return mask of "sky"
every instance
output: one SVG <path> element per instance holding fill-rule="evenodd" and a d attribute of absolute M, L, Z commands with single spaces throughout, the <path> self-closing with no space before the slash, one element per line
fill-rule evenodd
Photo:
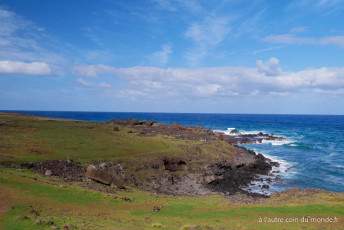
<path fill-rule="evenodd" d="M 344 114 L 344 0 L 201 0 L 72 0 L 46 1 L 0 0 L 0 110 L 98 111 L 131 112 L 231 113 L 296 114 Z"/>

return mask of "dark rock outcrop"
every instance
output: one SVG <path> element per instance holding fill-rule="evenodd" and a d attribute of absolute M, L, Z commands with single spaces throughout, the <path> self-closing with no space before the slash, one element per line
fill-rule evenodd
<path fill-rule="evenodd" d="M 53 160 L 49 161 L 40 162 L 32 163 L 24 163 L 20 166 L 24 168 L 28 168 L 32 171 L 45 176 L 48 171 L 48 176 L 58 176 L 63 178 L 68 181 L 83 181 L 85 177 L 86 167 L 85 167 L 78 163 L 69 160 L 69 161 L 56 160 Z"/>
<path fill-rule="evenodd" d="M 106 162 L 108 163 L 103 162 L 95 166 L 96 165 L 89 165 L 86 172 L 86 177 L 96 181 L 104 184 L 109 185 L 115 186 L 119 188 L 125 188 L 124 185 L 125 176 L 122 168 L 121 165 L 117 164 L 115 165 L 111 162 Z"/>
<path fill-rule="evenodd" d="M 86 176 L 86 177 L 97 181 L 104 184 L 109 185 L 111 184 L 112 178 L 110 173 L 104 170 L 98 170 L 94 165 L 90 165 L 87 167 Z"/>
<path fill-rule="evenodd" d="M 174 171 L 185 171 L 187 170 L 187 166 L 185 161 L 181 159 L 177 158 L 170 158 L 172 159 L 165 158 L 164 161 L 165 170 Z"/>
<path fill-rule="evenodd" d="M 249 134 L 243 133 L 235 129 L 230 131 L 230 135 L 225 135 L 224 133 L 220 132 L 215 132 L 216 135 L 220 137 L 225 141 L 229 143 L 234 145 L 239 144 L 250 144 L 263 143 L 263 141 L 281 141 L 286 140 L 282 137 L 275 136 L 272 134 L 267 134 L 260 132 L 256 134 Z"/>
<path fill-rule="evenodd" d="M 249 185 L 253 181 L 257 175 L 266 175 L 270 172 L 272 168 L 271 161 L 260 154 L 256 155 L 255 153 L 254 158 L 254 162 L 250 163 L 232 164 L 223 165 L 218 163 L 207 166 L 206 171 L 206 178 L 205 182 L 207 187 L 213 191 L 222 192 L 226 194 L 233 194 L 237 192 L 243 192 L 241 188 L 243 186 Z M 252 151 L 247 153 L 252 155 Z"/>
<path fill-rule="evenodd" d="M 143 121 L 139 121 L 138 124 L 139 125 L 146 125 L 147 123 L 147 121 L 145 120 L 141 120 Z"/>
<path fill-rule="evenodd" d="M 148 121 L 147 126 L 152 126 L 154 124 L 154 120 L 149 120 L 149 123 Z"/>
<path fill-rule="evenodd" d="M 138 119 L 131 119 L 133 120 L 129 120 L 128 124 L 132 126 L 136 125 L 140 124 L 139 123 Z"/>

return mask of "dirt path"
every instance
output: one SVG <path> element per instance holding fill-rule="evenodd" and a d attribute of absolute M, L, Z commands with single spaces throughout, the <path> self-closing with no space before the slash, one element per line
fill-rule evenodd
<path fill-rule="evenodd" d="M 9 209 L 9 208 L 15 204 L 12 203 L 7 203 L 3 204 L 0 204 L 0 217 L 6 213 Z M 0 223 L 0 230 L 4 230 L 3 229 L 1 225 Z"/>
<path fill-rule="evenodd" d="M 10 203 L 8 204 L 1 204 L 0 207 L 0 216 L 1 216 L 6 213 L 11 206 L 12 206 L 14 205 Z"/>

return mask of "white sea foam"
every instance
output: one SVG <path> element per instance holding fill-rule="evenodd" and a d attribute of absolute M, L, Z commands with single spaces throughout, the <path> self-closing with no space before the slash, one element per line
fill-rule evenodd
<path fill-rule="evenodd" d="M 274 181 L 277 175 L 283 180 L 293 178 L 297 173 L 293 167 L 292 163 L 278 157 L 265 154 L 263 154 L 265 157 L 270 159 L 275 162 L 279 162 L 279 167 L 273 166 L 271 172 L 278 171 L 278 173 L 272 173 L 269 175 L 261 175 L 260 177 L 264 181 L 255 181 L 251 182 L 255 185 L 244 186 L 240 188 L 244 190 L 255 193 L 258 193 L 266 195 L 270 195 L 274 192 L 279 191 L 281 184 L 280 186 L 281 181 Z M 297 141 L 281 136 L 283 140 L 268 140 L 262 139 L 265 137 L 258 137 L 256 138 L 260 138 L 263 140 L 255 142 L 258 144 L 270 144 L 273 146 L 279 146 L 286 145 L 290 144 L 290 146 L 299 146 L 296 144 L 291 144 Z M 236 128 L 227 128 L 227 130 L 215 130 L 215 131 L 223 133 L 227 135 L 235 136 L 252 134 L 256 135 L 260 133 L 260 132 L 265 133 L 264 131 L 241 131 L 230 133 Z M 270 189 L 263 189 L 262 186 L 267 184 L 266 179 L 270 179 L 271 183 L 269 183 Z M 278 185 L 276 186 L 273 185 Z"/>
<path fill-rule="evenodd" d="M 300 145 L 294 144 L 290 144 L 291 147 L 298 147 Z"/>
<path fill-rule="evenodd" d="M 276 185 L 282 181 L 274 181 L 275 177 L 278 175 L 282 180 L 289 179 L 295 176 L 296 172 L 294 168 L 292 163 L 278 157 L 265 154 L 261 154 L 265 157 L 270 159 L 275 162 L 277 162 L 281 165 L 278 167 L 273 166 L 271 172 L 276 171 L 278 171 L 278 173 L 272 173 L 269 175 L 261 175 L 259 178 L 263 179 L 263 181 L 255 181 L 251 182 L 255 185 L 244 186 L 240 188 L 244 189 L 243 190 L 247 191 L 266 195 L 270 195 L 275 192 L 280 191 L 281 187 L 275 186 L 273 185 Z M 270 179 L 272 183 L 269 183 L 269 189 L 263 189 L 262 186 L 267 184 L 266 179 Z"/>
<path fill-rule="evenodd" d="M 330 153 L 329 156 L 331 157 L 339 155 L 336 153 Z"/>
<path fill-rule="evenodd" d="M 256 135 L 264 131 L 243 131 L 241 130 L 237 132 L 232 133 L 233 130 L 236 130 L 236 128 L 227 128 L 227 130 L 215 130 L 213 131 L 220 132 L 221 132 L 227 135 L 233 136 L 244 135 Z"/>
<path fill-rule="evenodd" d="M 259 144 L 270 144 L 276 146 L 278 146 L 288 144 L 295 142 L 295 140 L 284 138 L 286 137 L 282 137 L 285 139 L 281 140 L 264 140 L 263 138 L 265 137 L 261 137 L 257 136 L 257 138 L 263 139 L 261 142 L 257 141 L 256 143 Z M 244 135 L 257 135 L 260 133 L 266 133 L 263 131 L 240 131 L 233 133 L 231 132 L 236 129 L 234 128 L 227 128 L 227 131 L 220 130 L 216 130 L 216 131 L 221 132 L 227 135 L 233 136 Z"/>
<path fill-rule="evenodd" d="M 293 143 L 294 142 L 296 141 L 294 140 L 289 139 L 277 140 L 264 140 L 263 138 L 262 143 L 263 144 L 270 144 L 275 146 L 279 146 Z"/>
<path fill-rule="evenodd" d="M 275 162 L 277 162 L 281 165 L 278 167 L 273 166 L 272 171 L 276 171 L 274 170 L 280 171 L 280 174 L 284 176 L 282 177 L 288 178 L 292 178 L 296 172 L 293 169 L 293 165 L 292 163 L 280 158 L 275 156 L 271 156 L 266 154 L 261 154 L 265 157 L 270 159 Z"/>
<path fill-rule="evenodd" d="M 234 130 L 236 129 L 234 128 L 227 128 L 227 130 L 225 131 L 222 130 L 218 132 L 221 132 L 227 135 L 234 136 L 238 135 L 236 134 L 238 133 L 230 133 Z"/>
<path fill-rule="evenodd" d="M 334 167 L 340 168 L 344 168 L 344 165 L 334 165 Z"/>
<path fill-rule="evenodd" d="M 245 186 L 241 186 L 240 188 L 245 191 L 251 192 L 252 193 L 256 193 L 264 195 L 271 195 L 274 191 L 275 193 L 275 191 L 268 189 L 270 190 L 263 189 L 262 186 L 267 184 L 265 183 L 267 182 L 254 181 L 253 183 L 254 185 Z"/>
<path fill-rule="evenodd" d="M 257 135 L 261 132 L 263 131 L 242 131 L 241 133 L 244 135 Z"/>

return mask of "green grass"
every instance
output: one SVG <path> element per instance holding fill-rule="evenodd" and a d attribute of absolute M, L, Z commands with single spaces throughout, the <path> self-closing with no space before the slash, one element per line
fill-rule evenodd
<path fill-rule="evenodd" d="M 120 132 L 113 132 L 114 125 L 103 123 L 64 121 L 38 120 L 24 118 L 20 117 L 15 119 L 1 116 L 0 122 L 9 124 L 14 126 L 4 127 L 0 127 L 0 160 L 10 162 L 20 162 L 41 161 L 49 159 L 65 159 L 69 158 L 82 162 L 86 162 L 98 160 L 114 160 L 133 155 L 138 155 L 157 152 L 169 151 L 165 144 L 158 138 L 148 138 L 140 137 L 135 134 L 127 134 L 127 128 L 123 128 Z"/>
<path fill-rule="evenodd" d="M 27 208 L 28 209 L 26 205 L 15 205 L 17 206 L 12 206 L 9 210 L 4 216 L 0 217 L 0 220 L 2 220 L 2 225 L 3 229 L 19 230 L 34 229 L 49 229 L 47 228 L 49 227 L 44 224 L 35 225 L 33 224 L 36 219 L 28 215 L 29 219 L 17 219 L 18 216 L 22 215 L 27 212 Z"/>
<path fill-rule="evenodd" d="M 191 226 L 210 227 L 217 229 L 223 227 L 234 226 L 233 229 L 280 229 L 281 223 L 258 223 L 259 217 L 288 217 L 301 218 L 308 214 L 314 217 L 333 217 L 344 218 L 344 209 L 342 205 L 330 200 L 328 205 L 321 205 L 315 204 L 291 206 L 287 205 L 272 206 L 256 205 L 234 205 L 225 199 L 219 196 L 195 197 L 176 197 L 165 195 L 156 195 L 133 188 L 130 192 L 120 191 L 115 195 L 119 197 L 129 196 L 133 201 L 129 203 L 118 198 L 114 200 L 111 196 L 90 191 L 70 185 L 65 188 L 59 188 L 59 182 L 55 181 L 51 184 L 46 184 L 43 177 L 37 176 L 38 180 L 34 181 L 26 176 L 30 176 L 29 172 L 23 177 L 11 169 L 5 169 L 0 176 L 0 188 L 4 188 L 5 193 L 11 194 L 13 201 L 19 202 L 0 218 L 0 225 L 5 229 L 46 229 L 50 226 L 42 225 L 32 225 L 36 218 L 28 215 L 28 207 L 32 205 L 40 210 L 42 219 L 48 218 L 60 226 L 71 223 L 95 229 L 148 229 L 157 228 L 172 229 L 187 228 Z M 298 229 L 301 223 L 292 223 L 285 225 L 289 229 Z M 26 215 L 30 216 L 30 220 L 17 220 L 18 215 Z M 152 214 L 154 205 L 163 206 L 159 212 Z M 313 223 L 305 225 L 311 229 L 324 225 Z M 329 224 L 334 227 L 339 225 Z M 150 218 L 145 221 L 146 217 Z"/>
<path fill-rule="evenodd" d="M 21 191 L 25 194 L 32 195 L 38 197 L 44 198 L 45 197 L 62 203 L 64 202 L 76 204 L 83 204 L 93 202 L 99 202 L 103 197 L 101 194 L 93 192 L 85 191 L 78 189 L 74 189 L 58 188 L 55 186 L 51 186 L 43 185 L 35 183 L 28 183 L 28 181 L 20 182 L 22 181 L 14 180 L 8 176 L 8 178 L 4 177 L 0 177 L 0 182 L 2 185 L 6 185 L 16 189 L 16 190 Z"/>

